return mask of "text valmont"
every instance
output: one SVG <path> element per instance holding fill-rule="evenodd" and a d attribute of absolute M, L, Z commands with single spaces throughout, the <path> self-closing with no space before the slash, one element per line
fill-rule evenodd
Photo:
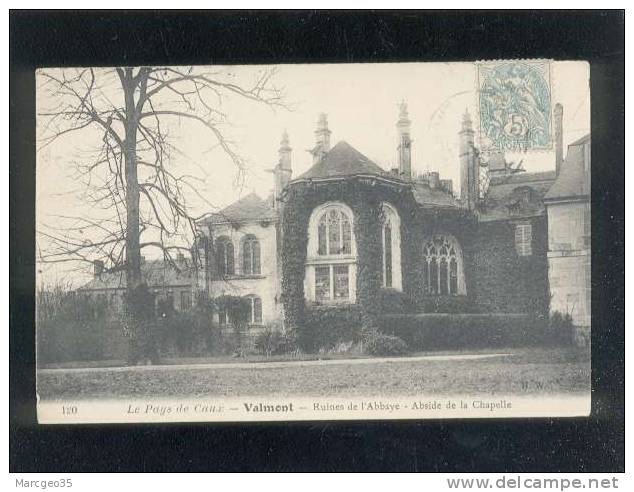
<path fill-rule="evenodd" d="M 249 413 L 277 413 L 294 412 L 293 403 L 277 404 L 268 404 L 260 402 L 255 403 L 243 403 L 245 410 Z"/>

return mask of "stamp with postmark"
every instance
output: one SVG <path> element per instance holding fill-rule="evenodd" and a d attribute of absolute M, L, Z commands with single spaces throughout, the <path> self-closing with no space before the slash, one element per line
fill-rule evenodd
<path fill-rule="evenodd" d="M 539 150 L 547 150 L 552 148 L 551 105 L 551 64 L 549 60 L 500 60 L 477 63 L 478 104 L 479 108 L 480 141 L 481 151 L 504 151 L 509 152 Z"/>

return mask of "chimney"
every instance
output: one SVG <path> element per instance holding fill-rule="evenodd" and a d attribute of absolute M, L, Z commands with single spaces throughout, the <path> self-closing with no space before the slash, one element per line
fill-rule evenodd
<path fill-rule="evenodd" d="M 561 167 L 563 163 L 564 158 L 563 151 L 563 107 L 559 102 L 555 106 L 553 111 L 554 115 L 555 150 L 556 170 L 557 177 L 560 173 Z"/>
<path fill-rule="evenodd" d="M 104 270 L 104 262 L 100 260 L 96 260 L 94 261 L 93 262 L 93 270 L 94 278 L 99 278 L 103 272 Z"/>
<path fill-rule="evenodd" d="M 316 142 L 315 147 L 312 152 L 313 154 L 315 164 L 319 162 L 322 158 L 330 149 L 330 136 L 331 132 L 328 127 L 327 114 L 323 113 L 320 113 L 317 124 L 317 127 L 315 131 Z"/>
<path fill-rule="evenodd" d="M 467 110 L 463 118 L 459 139 L 460 143 L 459 147 L 460 173 L 461 200 L 464 206 L 470 210 L 474 210 L 477 205 L 479 197 L 479 163 L 474 144 L 474 133 L 470 116 Z"/>
<path fill-rule="evenodd" d="M 279 161 L 274 170 L 275 187 L 274 191 L 275 197 L 275 206 L 278 205 L 284 189 L 290 181 L 292 173 L 292 166 L 291 157 L 292 149 L 289 142 L 289 136 L 286 130 L 282 134 L 279 151 Z"/>
<path fill-rule="evenodd" d="M 291 162 L 291 155 L 292 149 L 289 143 L 289 137 L 288 133 L 285 129 L 280 142 L 279 155 L 279 164 L 282 169 L 286 170 L 291 171 L 292 167 Z"/>
<path fill-rule="evenodd" d="M 411 127 L 411 122 L 408 117 L 407 105 L 404 101 L 400 103 L 399 112 L 399 118 L 397 122 L 397 130 L 399 142 L 397 146 L 399 174 L 404 179 L 411 180 L 412 176 L 411 167 L 411 137 L 410 133 Z"/>

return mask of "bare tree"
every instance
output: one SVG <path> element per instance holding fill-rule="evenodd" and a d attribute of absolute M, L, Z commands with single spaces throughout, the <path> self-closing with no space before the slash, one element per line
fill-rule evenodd
<path fill-rule="evenodd" d="M 237 83 L 224 72 L 200 67 L 125 67 L 108 69 L 92 68 L 43 70 L 38 73 L 39 89 L 55 104 L 38 112 L 38 125 L 43 124 L 40 150 L 70 133 L 82 132 L 97 143 L 93 153 L 75 163 L 76 178 L 84 181 L 83 201 L 102 211 L 99 217 L 75 216 L 59 217 L 67 220 L 66 226 L 37 231 L 49 246 L 39 253 L 41 262 L 103 261 L 107 269 L 125 271 L 128 292 L 142 285 L 141 250 L 147 247 L 160 248 L 166 261 L 175 266 L 173 251 L 189 249 L 182 239 L 196 236 L 196 217 L 190 216 L 186 196 L 199 193 L 193 176 L 176 174 L 170 163 L 179 150 L 170 134 L 175 122 L 189 122 L 204 129 L 241 172 L 246 164 L 226 134 L 227 116 L 223 111 L 223 97 L 236 97 L 272 107 L 284 107 L 283 94 L 273 84 L 274 69 L 259 69 L 249 85 Z"/>

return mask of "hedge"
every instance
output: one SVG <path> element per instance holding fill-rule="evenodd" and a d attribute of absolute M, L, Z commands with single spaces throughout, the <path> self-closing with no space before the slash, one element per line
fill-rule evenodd
<path fill-rule="evenodd" d="M 92 360 L 125 359 L 128 349 L 128 341 L 123 335 L 120 323 L 107 319 L 85 321 L 81 320 L 60 320 L 42 324 L 37 326 L 37 363 L 51 363 Z"/>
<path fill-rule="evenodd" d="M 321 349 L 330 349 L 342 342 L 357 341 L 361 340 L 362 326 L 362 316 L 361 309 L 356 305 L 344 305 L 340 306 L 320 306 L 306 307 L 304 314 L 304 328 L 298 331 L 298 343 L 303 350 L 309 352 L 315 352 Z"/>
<path fill-rule="evenodd" d="M 462 314 L 475 314 L 479 312 L 478 308 L 469 297 L 465 296 L 443 295 L 445 296 L 426 296 L 421 299 L 418 304 L 420 308 L 418 312 L 427 313 L 439 313 Z"/>
<path fill-rule="evenodd" d="M 379 318 L 381 332 L 402 338 L 412 350 L 445 350 L 504 347 L 521 347 L 541 345 L 556 345 L 562 343 L 561 338 L 549 333 L 547 320 L 523 314 L 494 313 L 488 314 L 465 314 L 426 313 L 422 314 L 385 315 Z"/>

